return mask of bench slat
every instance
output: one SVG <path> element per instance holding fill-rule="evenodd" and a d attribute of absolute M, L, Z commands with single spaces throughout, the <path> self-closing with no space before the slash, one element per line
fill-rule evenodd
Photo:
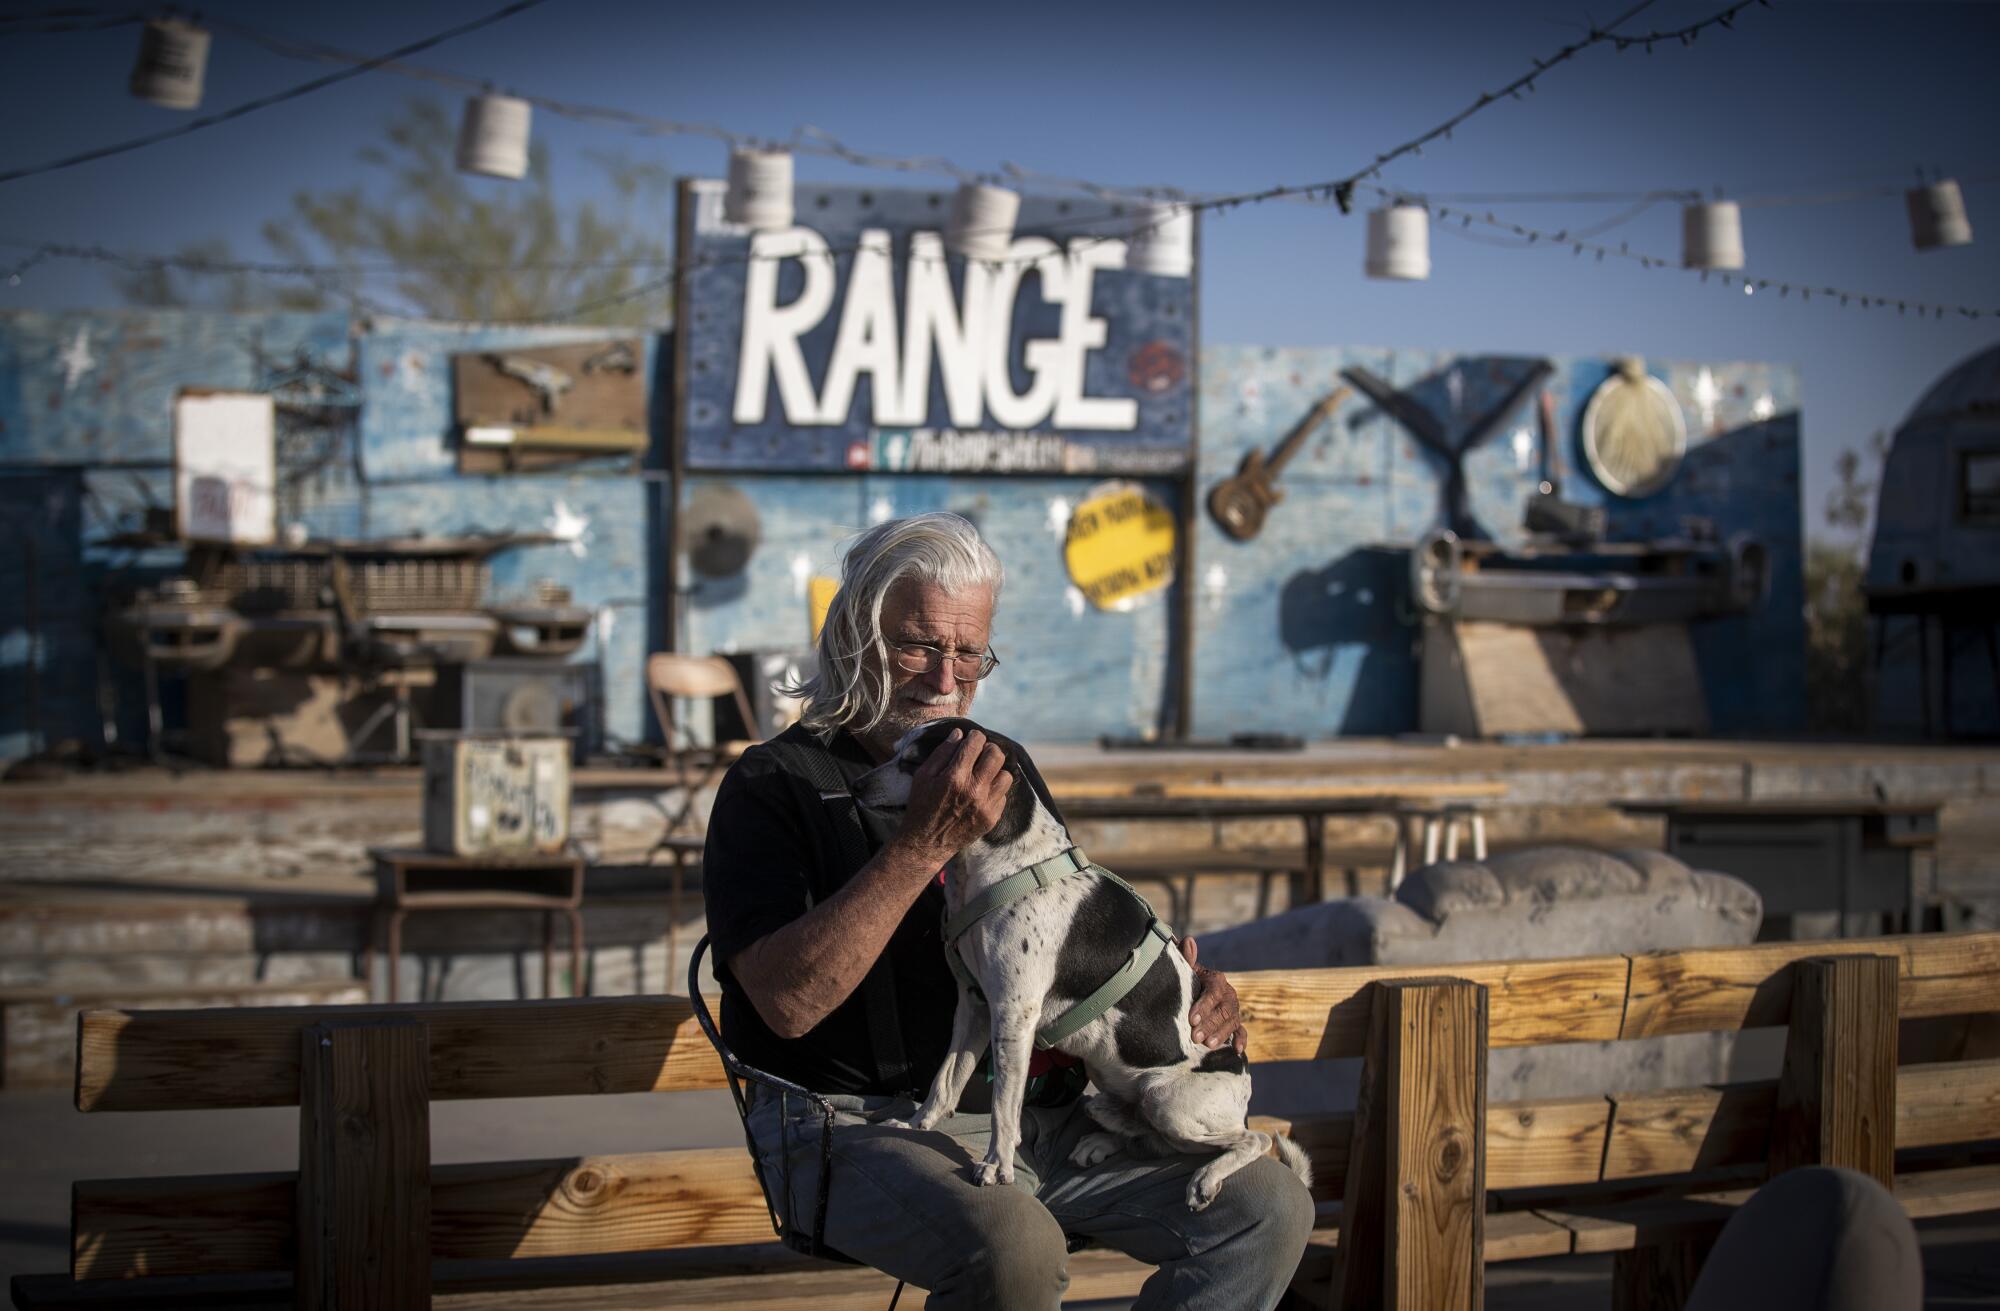
<path fill-rule="evenodd" d="M 1633 957 L 1629 1001 L 1621 1036 L 1627 1039 L 1783 1025 L 1790 1010 L 1791 973 L 1784 967 L 1798 958 L 1838 955 L 1890 955 L 1898 958 L 1900 1018 L 1977 1013 L 1995 1009 L 1994 980 L 2000 973 L 2000 933 L 1972 932 L 1810 942 L 1763 943 L 1750 946 L 1641 954 Z"/>
<path fill-rule="evenodd" d="M 489 1259 L 558 1256 L 768 1242 L 774 1235 L 745 1151 L 727 1148 L 531 1161 L 443 1165 L 432 1167 L 432 1256 L 437 1259 Z M 291 1266 L 294 1251 L 294 1173 L 77 1182 L 72 1191 L 72 1276 L 78 1279 L 277 1270 Z"/>
<path fill-rule="evenodd" d="M 79 1017 L 77 1107 L 84 1112 L 296 1105 L 299 1029 L 331 1019 L 417 1018 L 430 1025 L 433 1100 L 702 1090 L 723 1086 L 722 1070 L 683 998 L 665 996 L 521 1002 L 475 1002 L 353 1007 L 291 1007 L 254 1011 L 88 1011 Z M 1492 1046 L 1614 1039 L 1625 1000 L 1626 957 L 1452 965 L 1450 974 L 1488 985 L 1493 1001 Z M 1254 972 L 1232 976 L 1261 1061 L 1359 1055 L 1367 1028 L 1367 986 L 1377 980 L 1438 975 L 1439 967 L 1406 967 Z"/>
<path fill-rule="evenodd" d="M 1257 1061 L 1325 1059 L 1361 1056 L 1367 1036 L 1371 982 L 1446 977 L 1485 984 L 1489 991 L 1489 1045 L 1496 1048 L 1616 1039 L 1623 1010 L 1628 961 L 1621 955 L 1561 960 L 1253 972 L 1231 975 Z"/>
<path fill-rule="evenodd" d="M 1767 1148 L 1770 1122 L 1776 1094 L 1775 1079 L 1737 1084 L 1614 1095 L 1612 1123 L 1603 1162 L 1603 1179 L 1612 1180 L 1696 1172 L 1764 1160 Z"/>
<path fill-rule="evenodd" d="M 736 1147 L 529 1161 L 440 1165 L 432 1168 L 433 1254 L 442 1259 L 546 1257 L 765 1242 L 770 1224 L 746 1154 Z M 1574 1186 L 1609 1180 L 1681 1174 L 1762 1161 L 1774 1084 L 1757 1083 L 1617 1096 L 1527 1100 L 1490 1105 L 1487 1114 L 1487 1183 L 1490 1190 Z M 293 1248 L 293 1175 L 284 1173 L 85 1181 L 73 1187 L 73 1273 L 80 1278 L 276 1269 L 289 1265 Z M 2000 1060 L 1903 1068 L 1898 1083 L 1898 1147 L 1911 1148 L 2000 1139 Z M 1291 1133 L 1313 1160 L 1316 1197 L 1336 1200 L 1343 1190 L 1352 1125 L 1351 1113 L 1292 1118 L 1254 1117 L 1254 1128 Z"/>
<path fill-rule="evenodd" d="M 1928 1065 L 1905 1066 L 1898 1069 L 1896 1139 L 1897 1148 L 1926 1147 L 2000 1139 L 2000 1059 Z"/>
<path fill-rule="evenodd" d="M 298 1030 L 324 1020 L 408 1016 L 431 1026 L 433 1099 L 695 1090 L 722 1086 L 721 1070 L 681 997 L 203 1011 L 89 1011 L 80 1016 L 76 1105 L 84 1111 L 223 1108 L 296 1104 Z M 1801 956 L 1877 951 L 1898 956 L 1904 1017 L 1983 1012 L 1994 1008 L 1993 979 L 2000 976 L 2000 933 L 1976 933 L 1822 943 L 1775 943 L 1743 948 L 1543 961 L 1252 972 L 1232 976 L 1260 1061 L 1359 1056 L 1367 1031 L 1367 986 L 1375 981 L 1447 975 L 1484 984 L 1489 990 L 1491 1046 L 1512 1047 L 1652 1036 L 1781 1023 L 1789 1005 L 1789 963 Z"/>
<path fill-rule="evenodd" d="M 296 1105 L 298 1086 L 298 1034 L 303 1028 L 327 1021 L 410 1017 L 430 1026 L 432 1100 L 549 1096 L 713 1089 L 724 1085 L 722 1070 L 683 997 L 661 996 L 495 1003 L 481 1002 L 206 1011 L 89 1011 L 79 1017 L 77 1108 L 83 1111 L 127 1111 Z"/>
<path fill-rule="evenodd" d="M 1534 1213 L 1572 1231 L 1577 1253 L 1614 1252 L 1713 1233 L 1754 1193 L 1754 1189 L 1733 1189 L 1678 1199 L 1649 1200 L 1574 1211 L 1544 1209 Z M 1899 1174 L 1895 1180 L 1895 1196 L 1912 1219 L 1980 1213 L 2000 1208 L 2000 1165 L 1981 1165 Z"/>

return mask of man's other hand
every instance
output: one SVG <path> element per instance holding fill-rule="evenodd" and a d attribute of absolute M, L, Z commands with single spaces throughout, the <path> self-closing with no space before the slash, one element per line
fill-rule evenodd
<path fill-rule="evenodd" d="M 958 855 L 963 848 L 992 829 L 999 820 L 1014 779 L 1006 770 L 1005 753 L 979 730 L 955 730 L 913 774 L 910 798 L 899 836 L 916 844 L 943 864 Z"/>
<path fill-rule="evenodd" d="M 1197 946 L 1191 935 L 1180 940 L 1183 956 L 1194 972 L 1194 993 L 1189 1015 L 1191 1035 L 1194 1041 L 1209 1049 L 1232 1045 L 1240 1055 L 1247 1050 L 1247 1032 L 1241 1024 L 1237 995 L 1223 973 L 1197 965 Z"/>

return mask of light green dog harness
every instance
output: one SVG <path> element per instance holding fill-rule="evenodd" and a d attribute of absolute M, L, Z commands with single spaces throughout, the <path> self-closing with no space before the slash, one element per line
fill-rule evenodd
<path fill-rule="evenodd" d="M 1170 931 L 1160 923 L 1149 904 L 1131 885 L 1114 873 L 1089 861 L 1080 848 L 1073 846 L 1062 853 L 1016 873 L 978 894 L 942 923 L 947 960 L 960 986 L 984 1002 L 984 995 L 959 954 L 958 940 L 983 917 L 1037 890 L 1079 875 L 1100 876 L 1121 888 L 1146 910 L 1147 930 L 1122 966 L 1094 991 L 1056 1019 L 1042 1026 L 1035 1035 L 1035 1047 L 1049 1049 L 1071 1036 L 1125 998 L 1172 939 Z"/>

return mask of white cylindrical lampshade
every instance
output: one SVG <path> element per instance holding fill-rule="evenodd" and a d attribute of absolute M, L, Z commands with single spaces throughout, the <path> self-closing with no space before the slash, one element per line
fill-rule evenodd
<path fill-rule="evenodd" d="M 1425 280 L 1429 276 L 1431 264 L 1428 247 L 1428 212 L 1423 206 L 1400 204 L 1372 210 L 1368 215 L 1367 246 L 1365 269 L 1367 276 L 1380 279 Z"/>
<path fill-rule="evenodd" d="M 528 169 L 531 107 L 526 100 L 501 95 L 487 94 L 469 98 L 465 106 L 457 148 L 457 166 L 463 172 L 510 179 L 521 179 Z"/>
<path fill-rule="evenodd" d="M 150 20 L 143 29 L 139 53 L 128 82 L 131 95 L 168 108 L 190 110 L 198 107 L 202 96 L 206 61 L 212 37 L 206 30 L 176 18 Z"/>
<path fill-rule="evenodd" d="M 1969 244 L 1973 237 L 1959 184 L 1953 179 L 1946 179 L 1906 192 L 1906 199 L 1914 244 L 1918 250 Z"/>
<path fill-rule="evenodd" d="M 794 216 L 793 158 L 788 152 L 747 149 L 738 149 L 731 152 L 728 170 L 728 187 L 724 204 L 724 216 L 727 221 L 746 225 L 756 231 L 784 231 L 792 228 Z"/>
<path fill-rule="evenodd" d="M 1192 275 L 1194 256 L 1194 234 L 1193 215 L 1185 205 L 1149 201 L 1137 207 L 1137 223 L 1127 246 L 1126 267 L 1131 271 L 1169 277 L 1188 277 Z"/>
<path fill-rule="evenodd" d="M 1006 259 L 1010 248 L 1020 204 L 1019 194 L 1002 188 L 970 183 L 960 186 L 954 197 L 945 236 L 947 251 L 970 258 L 993 261 Z"/>
<path fill-rule="evenodd" d="M 1733 201 L 1716 201 L 1688 205 L 1683 207 L 1683 267 L 1693 269 L 1741 269 L 1745 261 L 1741 227 L 1740 207 Z"/>

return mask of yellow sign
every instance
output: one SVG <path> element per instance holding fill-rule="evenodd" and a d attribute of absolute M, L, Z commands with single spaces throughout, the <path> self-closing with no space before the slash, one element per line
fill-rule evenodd
<path fill-rule="evenodd" d="M 1174 579 L 1176 523 L 1172 512 L 1134 485 L 1122 484 L 1107 488 L 1078 505 L 1069 522 L 1064 551 L 1069 576 L 1088 601 L 1101 610 L 1165 587 Z"/>
<path fill-rule="evenodd" d="M 815 575 L 808 579 L 810 641 L 817 643 L 832 601 L 839 588 L 838 579 Z"/>

